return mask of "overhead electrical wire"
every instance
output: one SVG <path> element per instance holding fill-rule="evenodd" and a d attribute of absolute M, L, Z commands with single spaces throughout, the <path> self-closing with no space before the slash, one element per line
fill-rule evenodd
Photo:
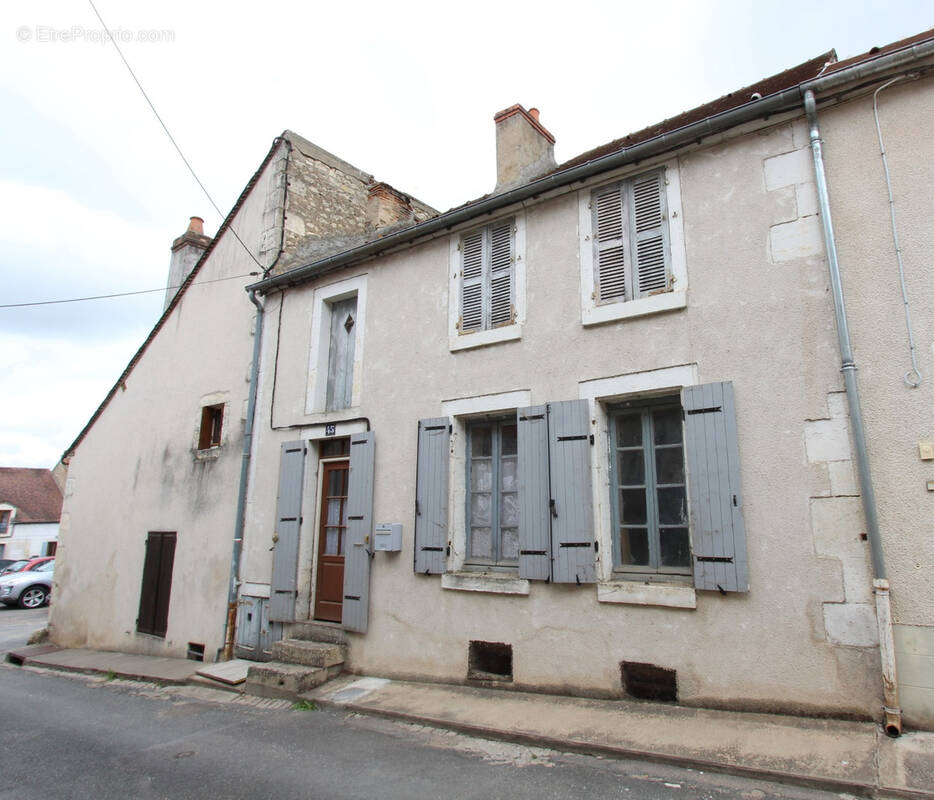
<path fill-rule="evenodd" d="M 147 103 L 183 162 L 199 186 L 206 197 L 221 219 L 225 219 L 225 214 L 221 211 L 187 159 L 134 72 L 112 34 L 92 0 L 88 0 L 89 4 L 106 32 L 109 40 L 116 50 Z M 261 270 L 265 270 L 263 266 L 257 259 L 242 240 L 231 224 L 228 228 L 250 257 Z"/>
<path fill-rule="evenodd" d="M 37 301 L 18 303 L 0 304 L 0 308 L 18 308 L 71 303 L 103 299 L 117 298 L 144 294 L 177 290 L 181 288 L 181 284 L 177 286 L 161 287 L 153 289 L 140 290 L 92 296 L 53 300 Z M 245 274 L 192 282 L 192 286 L 200 285 L 255 276 L 259 276 L 260 272 L 253 271 Z"/>

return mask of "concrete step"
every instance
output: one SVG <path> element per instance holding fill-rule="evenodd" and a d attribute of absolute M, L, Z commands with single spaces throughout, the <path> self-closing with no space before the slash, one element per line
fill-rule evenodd
<path fill-rule="evenodd" d="M 342 645 L 325 642 L 311 641 L 293 638 L 282 640 L 273 644 L 272 649 L 272 657 L 274 661 L 320 668 L 339 667 L 344 663 L 346 656 L 346 650 Z"/>
<path fill-rule="evenodd" d="M 339 625 L 335 624 L 312 622 L 297 622 L 291 624 L 288 631 L 290 637 L 309 641 L 326 642 L 342 645 L 346 645 L 346 635 L 344 631 Z"/>
<path fill-rule="evenodd" d="M 312 667 L 274 661 L 254 664 L 250 666 L 245 686 L 245 692 L 250 695 L 271 698 L 295 699 L 301 694 L 322 684 L 340 672 L 340 666 L 326 667 Z"/>

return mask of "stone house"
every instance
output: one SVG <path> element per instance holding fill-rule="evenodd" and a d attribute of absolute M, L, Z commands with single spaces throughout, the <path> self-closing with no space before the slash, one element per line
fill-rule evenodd
<path fill-rule="evenodd" d="M 62 492 L 51 471 L 47 469 L 2 467 L 0 471 L 0 559 L 20 559 L 36 556 L 50 556 L 56 553 L 62 502 Z"/>
<path fill-rule="evenodd" d="M 133 612 L 91 624 L 66 593 L 87 590 L 90 580 L 56 574 L 62 586 L 52 620 L 56 640 L 180 654 L 196 632 L 208 658 L 223 641 L 224 599 L 237 601 L 238 617 L 227 616 L 226 649 L 259 661 L 282 655 L 290 639 L 325 638 L 346 644 L 345 669 L 366 674 L 600 696 L 679 700 L 680 704 L 883 720 L 888 728 L 934 725 L 934 544 L 926 534 L 932 522 L 931 337 L 933 297 L 924 255 L 934 243 L 925 205 L 934 153 L 924 131 L 932 113 L 934 34 L 928 32 L 845 62 L 831 53 L 557 165 L 553 138 L 535 110 L 516 105 L 496 114 L 497 182 L 492 194 L 440 215 L 410 213 L 414 200 L 371 183 L 359 230 L 299 238 L 258 278 L 230 282 L 230 298 L 193 305 L 191 325 L 223 305 L 217 331 L 239 328 L 224 384 L 197 384 L 192 342 L 213 340 L 165 323 L 150 348 L 168 336 L 167 356 L 147 355 L 157 371 L 173 354 L 189 372 L 156 402 L 157 375 L 139 375 L 135 405 L 119 412 L 123 388 L 72 453 L 63 550 L 89 512 L 79 488 L 104 466 L 117 436 L 149 405 L 165 414 L 126 456 L 114 514 L 135 543 L 118 551 L 121 593 Z M 146 589 L 143 537 L 177 531 L 176 572 L 167 576 L 168 631 L 142 638 L 132 616 Z M 242 415 L 244 456 L 223 441 L 206 468 L 191 425 L 224 385 Z M 210 563 L 211 582 L 178 567 L 183 546 L 189 566 Z M 169 479 L 226 464 L 225 477 Z M 184 498 L 184 513 L 151 514 Z M 238 495 L 232 492 L 240 460 L 247 462 Z M 252 380 L 241 382 L 254 344 Z"/>
<path fill-rule="evenodd" d="M 201 218 L 193 217 L 187 231 L 173 242 L 164 314 L 63 459 L 68 467 L 51 631 L 56 640 L 68 645 L 214 660 L 223 645 L 231 587 L 231 557 L 243 535 L 238 520 L 237 490 L 248 459 L 252 414 L 249 403 L 254 347 L 262 337 L 255 327 L 254 306 L 244 287 L 286 264 L 301 244 L 307 248 L 323 236 L 343 240 L 368 234 L 367 214 L 397 221 L 420 221 L 436 212 L 287 130 L 274 143 L 213 238 L 204 235 Z"/>

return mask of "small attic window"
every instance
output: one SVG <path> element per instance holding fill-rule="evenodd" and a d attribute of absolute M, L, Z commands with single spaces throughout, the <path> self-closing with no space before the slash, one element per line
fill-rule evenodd
<path fill-rule="evenodd" d="M 203 407 L 199 439 L 199 450 L 204 450 L 215 447 L 219 447 L 221 444 L 224 404 L 220 404 Z"/>

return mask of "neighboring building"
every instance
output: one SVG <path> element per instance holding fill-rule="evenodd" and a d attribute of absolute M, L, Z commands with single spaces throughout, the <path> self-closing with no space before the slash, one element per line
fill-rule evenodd
<path fill-rule="evenodd" d="M 63 459 L 68 467 L 54 605 L 49 623 L 53 637 L 62 644 L 215 660 L 223 642 L 232 551 L 237 530 L 237 493 L 241 473 L 256 311 L 243 287 L 288 262 L 299 243 L 310 249 L 324 235 L 350 242 L 376 233 L 366 216 L 397 222 L 419 221 L 436 212 L 396 191 L 288 130 L 277 139 L 212 240 L 203 235 L 200 218 L 193 217 L 187 231 L 173 242 L 165 313 Z"/>
<path fill-rule="evenodd" d="M 497 177 L 495 193 L 432 218 L 385 221 L 374 208 L 360 230 L 295 240 L 266 277 L 232 284 L 229 298 L 208 294 L 188 312 L 199 321 L 223 308 L 212 336 L 163 323 L 132 374 L 73 451 L 66 511 L 75 514 L 62 553 L 68 567 L 80 512 L 83 535 L 111 543 L 118 592 L 92 573 L 63 577 L 51 623 L 56 641 L 180 655 L 195 632 L 211 657 L 222 636 L 230 542 L 239 508 L 244 509 L 243 550 L 233 557 L 239 578 L 238 653 L 267 659 L 270 640 L 308 631 L 311 620 L 347 630 L 347 669 L 366 674 L 613 697 L 674 698 L 687 705 L 879 719 L 898 727 L 888 654 L 892 621 L 906 723 L 934 728 L 934 545 L 932 541 L 931 380 L 904 384 L 907 338 L 873 109 L 876 90 L 902 240 L 905 287 L 915 333 L 934 328 L 934 293 L 926 254 L 934 243 L 926 210 L 934 143 L 923 135 L 934 115 L 934 34 L 929 32 L 844 63 L 831 53 L 556 166 L 551 135 L 534 111 L 516 105 L 496 115 Z M 208 476 L 192 421 L 212 440 L 212 388 L 198 384 L 197 343 L 238 336 L 236 356 L 217 368 L 226 381 L 248 362 L 250 304 L 234 296 L 243 283 L 262 307 L 258 379 L 227 391 L 238 408 L 256 390 L 248 474 L 238 505 L 235 467 Z M 167 635 L 145 646 L 130 612 L 149 583 L 171 589 Z M 143 573 L 142 540 L 148 531 L 159 554 L 190 547 L 185 574 Z M 854 353 L 837 337 L 834 266 L 839 262 Z M 90 525 L 91 511 L 103 498 L 126 497 L 102 529 Z M 372 185 L 370 200 L 414 207 L 392 189 Z M 934 373 L 928 337 L 914 353 L 920 375 Z M 80 605 L 96 590 L 105 611 L 90 621 Z M 860 416 L 864 407 L 869 456 L 863 461 Z"/>
<path fill-rule="evenodd" d="M 62 493 L 50 470 L 33 468 L 0 468 L 0 559 L 19 559 L 35 556 L 48 556 L 56 553 L 62 505 Z"/>

